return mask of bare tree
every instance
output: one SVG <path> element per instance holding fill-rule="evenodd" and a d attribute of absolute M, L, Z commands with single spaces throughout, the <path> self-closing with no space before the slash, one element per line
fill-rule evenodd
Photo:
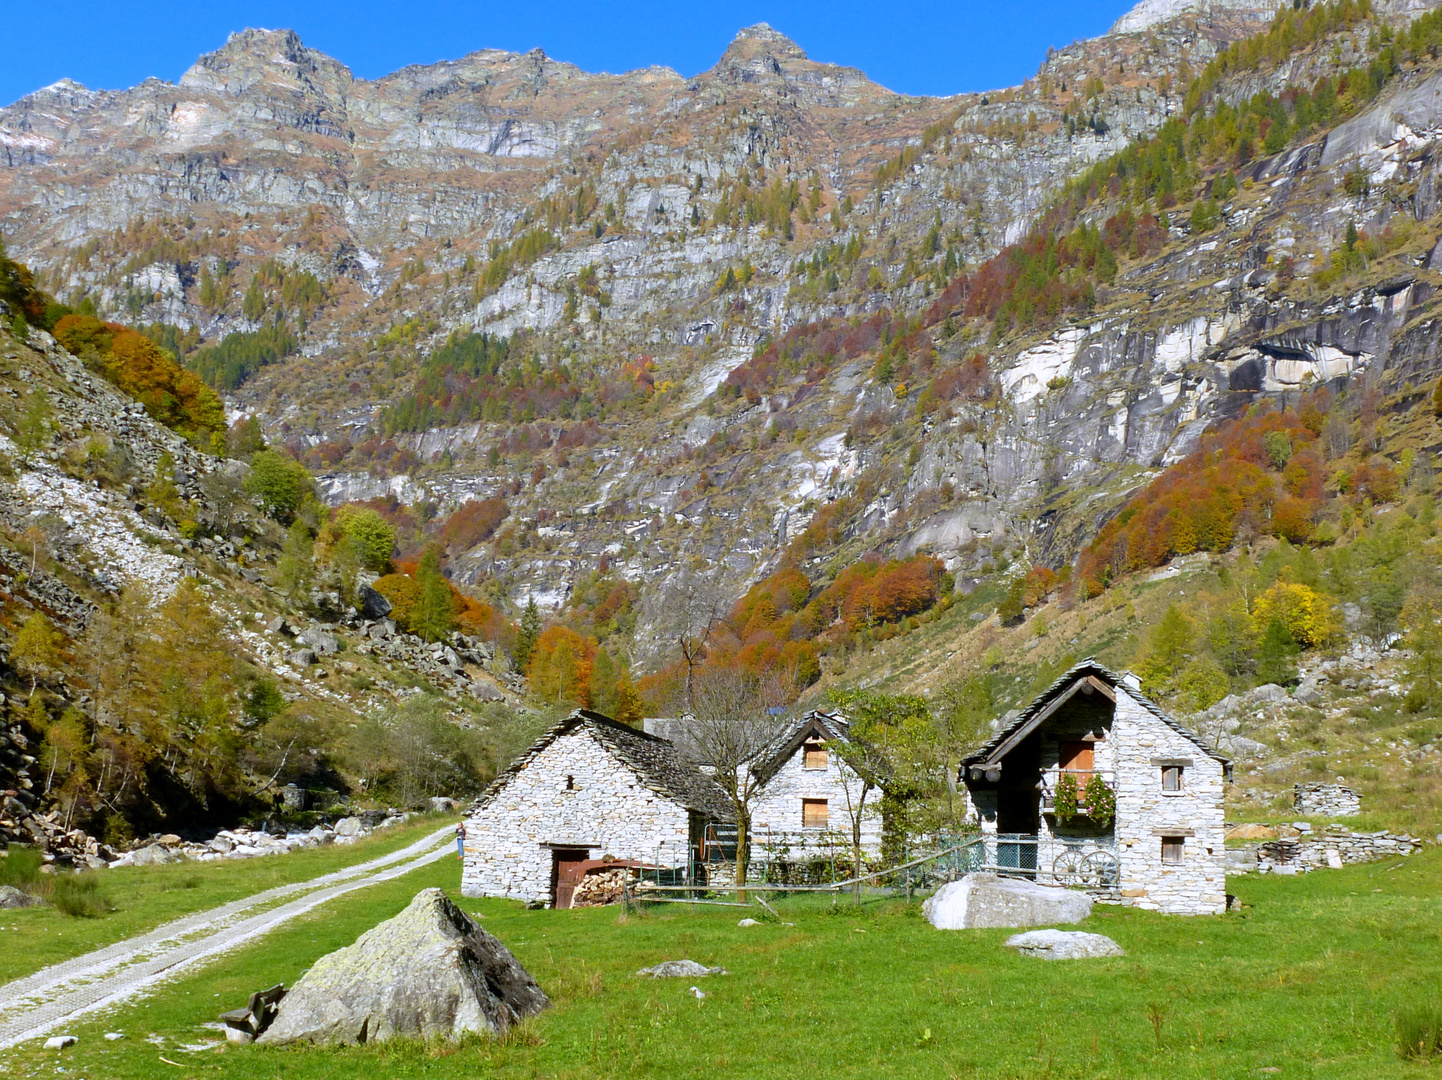
<path fill-rule="evenodd" d="M 725 602 L 715 584 L 694 571 L 685 575 L 673 593 L 674 613 L 673 629 L 678 650 L 685 665 L 684 705 L 685 711 L 694 711 L 697 688 L 697 677 L 704 659 L 709 638 L 724 614 Z"/>
<path fill-rule="evenodd" d="M 790 697 L 790 673 L 755 674 L 735 668 L 708 666 L 697 671 L 693 684 L 691 718 L 678 740 L 678 748 L 695 762 L 714 768 L 714 777 L 731 801 L 737 832 L 735 884 L 745 885 L 748 862 L 747 846 L 753 805 L 762 788 L 752 769 L 760 756 L 774 745 L 789 727 L 788 719 L 776 712 Z"/>

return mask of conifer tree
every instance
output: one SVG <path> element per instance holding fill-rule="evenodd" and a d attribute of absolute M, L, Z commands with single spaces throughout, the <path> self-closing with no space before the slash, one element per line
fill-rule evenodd
<path fill-rule="evenodd" d="M 515 646 L 515 659 L 517 667 L 522 672 L 526 671 L 530 661 L 531 655 L 541 631 L 541 620 L 534 596 L 530 596 L 521 618 Z"/>
<path fill-rule="evenodd" d="M 1264 683 L 1288 684 L 1296 681 L 1295 657 L 1301 649 L 1280 616 L 1274 615 L 1267 624 L 1258 647 L 1256 671 L 1257 677 Z"/>

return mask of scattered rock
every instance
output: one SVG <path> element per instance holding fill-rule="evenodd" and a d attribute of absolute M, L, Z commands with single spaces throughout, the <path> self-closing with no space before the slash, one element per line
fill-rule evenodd
<path fill-rule="evenodd" d="M 44 1045 L 44 1049 L 62 1049 L 68 1047 L 77 1043 L 77 1037 L 70 1035 L 59 1035 L 48 1038 Z"/>
<path fill-rule="evenodd" d="M 1118 956 L 1125 956 L 1124 951 L 1111 939 L 1103 935 L 1085 932 L 1044 929 L 1014 935 L 1007 940 L 1005 944 L 1025 955 L 1048 960 L 1077 959 Z"/>
<path fill-rule="evenodd" d="M 37 905 L 43 902 L 40 899 L 12 886 L 0 886 L 0 909 L 18 909 Z"/>
<path fill-rule="evenodd" d="M 369 585 L 362 585 L 358 590 L 358 598 L 357 609 L 363 618 L 371 620 L 380 620 L 391 614 L 392 605 L 389 599 Z"/>
<path fill-rule="evenodd" d="M 124 1032 L 106 1032 L 103 1037 L 107 1041 L 113 1042 L 121 1040 L 125 1038 Z"/>
<path fill-rule="evenodd" d="M 989 873 L 973 873 L 945 885 L 923 904 L 923 914 L 938 929 L 1035 926 L 1057 923 L 1077 923 L 1089 916 L 1093 905 L 1091 897 L 1083 893 L 1060 887 L 1041 885 L 1026 880 L 1005 878 Z"/>
<path fill-rule="evenodd" d="M 157 865 L 175 862 L 182 859 L 181 855 L 173 851 L 165 844 L 156 842 L 130 853 L 127 860 L 128 865 L 140 866 Z"/>
<path fill-rule="evenodd" d="M 320 958 L 282 1000 L 275 1019 L 257 1041 L 271 1046 L 299 1042 L 354 1044 L 403 1037 L 454 1039 L 467 1032 L 502 1033 L 515 1023 L 548 1007 L 548 997 L 500 941 L 490 935 L 435 887 L 421 891 L 404 911 L 362 935 L 356 943 Z"/>
<path fill-rule="evenodd" d="M 317 628 L 313 628 L 301 632 L 298 636 L 299 641 L 310 648 L 317 656 L 327 656 L 335 654 L 338 650 L 338 640 L 334 634 Z"/>
<path fill-rule="evenodd" d="M 292 632 L 285 619 L 281 616 L 276 616 L 266 624 L 266 630 L 270 633 L 280 635 L 291 636 Z"/>
<path fill-rule="evenodd" d="M 336 822 L 334 832 L 337 837 L 356 837 L 364 833 L 365 829 L 364 823 L 358 817 L 345 817 Z"/>
<path fill-rule="evenodd" d="M 456 800 L 446 797 L 431 797 L 429 800 L 429 807 L 432 812 L 452 812 L 459 809 L 459 804 Z"/>
<path fill-rule="evenodd" d="M 286 658 L 291 665 L 301 668 L 308 668 L 316 663 L 316 655 L 314 651 L 308 648 L 291 651 Z"/>
<path fill-rule="evenodd" d="M 738 927 L 752 927 L 760 925 L 759 921 L 753 918 L 744 918 L 737 923 Z"/>
<path fill-rule="evenodd" d="M 707 967 L 689 959 L 662 962 L 654 966 L 642 969 L 635 974 L 639 976 L 647 976 L 655 978 L 688 977 L 699 977 L 730 974 L 726 969 L 719 967 Z"/>
<path fill-rule="evenodd" d="M 1225 834 L 1225 839 L 1230 840 L 1238 839 L 1249 840 L 1274 839 L 1277 835 L 1276 830 L 1269 825 L 1254 823 L 1245 823 L 1229 829 Z"/>

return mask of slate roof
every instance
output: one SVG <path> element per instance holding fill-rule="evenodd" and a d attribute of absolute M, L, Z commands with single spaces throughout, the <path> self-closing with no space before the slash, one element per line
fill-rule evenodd
<path fill-rule="evenodd" d="M 559 737 L 582 727 L 614 756 L 631 768 L 646 787 L 686 808 L 703 814 L 713 820 L 731 821 L 735 816 L 729 799 L 719 785 L 682 757 L 670 741 L 620 723 L 599 713 L 577 709 L 545 731 L 496 778 L 476 804 L 477 809 L 484 807 L 529 765 L 531 761 Z"/>
<path fill-rule="evenodd" d="M 850 741 L 850 723 L 843 714 L 812 710 L 801 717 L 790 731 L 783 733 L 777 741 L 759 755 L 752 767 L 752 773 L 763 786 L 796 752 L 811 734 L 819 734 L 825 739 Z"/>
<path fill-rule="evenodd" d="M 984 763 L 1015 732 L 1024 726 L 1057 695 L 1078 678 L 1089 674 L 1094 675 L 1106 682 L 1119 692 L 1125 693 L 1162 722 L 1197 745 L 1204 753 L 1227 766 L 1231 760 L 1219 753 L 1199 736 L 1178 722 L 1137 689 L 1127 685 L 1121 676 L 1099 664 L 1094 658 L 1086 658 L 1063 674 L 1029 704 L 1013 722 L 996 733 L 987 743 L 961 761 L 963 766 Z"/>

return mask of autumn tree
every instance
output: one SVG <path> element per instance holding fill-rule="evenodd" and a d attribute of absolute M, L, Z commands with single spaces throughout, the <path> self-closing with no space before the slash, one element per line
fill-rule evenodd
<path fill-rule="evenodd" d="M 31 695 L 35 694 L 38 678 L 57 664 L 63 642 L 62 636 L 48 617 L 42 612 L 36 611 L 29 616 L 16 634 L 11 646 L 11 660 L 21 672 L 30 676 L 32 683 Z"/>

